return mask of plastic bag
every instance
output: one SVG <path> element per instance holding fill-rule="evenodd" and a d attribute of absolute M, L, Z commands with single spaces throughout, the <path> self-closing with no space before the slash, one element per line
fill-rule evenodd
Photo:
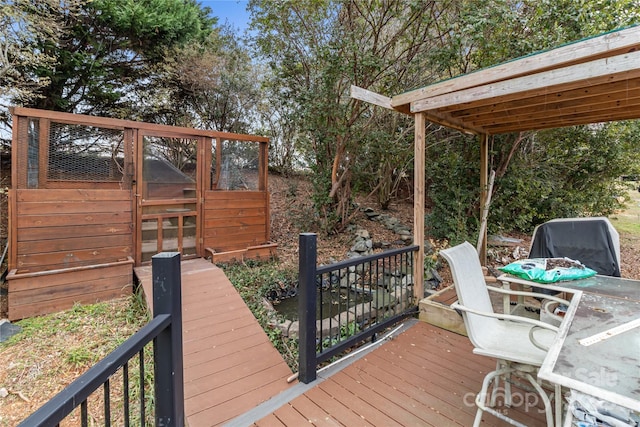
<path fill-rule="evenodd" d="M 638 424 L 630 410 L 621 406 L 573 390 L 572 389 L 567 399 L 569 403 L 568 409 L 572 414 L 575 419 L 580 421 L 576 424 L 591 427 L 603 426 L 622 427 L 636 427 Z"/>
<path fill-rule="evenodd" d="M 572 260 L 568 258 L 535 258 L 531 259 L 518 260 L 498 269 L 502 271 L 530 281 L 541 283 L 555 283 L 560 281 L 564 281 L 582 279 L 594 276 L 597 272 L 585 266 L 578 261 Z"/>

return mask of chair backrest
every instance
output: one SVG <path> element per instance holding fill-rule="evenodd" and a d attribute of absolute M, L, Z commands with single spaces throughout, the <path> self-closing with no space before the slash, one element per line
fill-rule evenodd
<path fill-rule="evenodd" d="M 448 263 L 450 267 L 459 303 L 469 308 L 490 313 L 494 312 L 487 288 L 477 251 L 468 241 L 458 245 L 439 252 Z M 467 333 L 474 346 L 483 348 L 483 338 L 494 331 L 496 319 L 463 312 L 463 317 Z"/>
<path fill-rule="evenodd" d="M 564 218 L 552 220 L 540 225 L 535 228 L 529 253 L 529 258 L 542 258 L 567 257 L 578 261 L 602 275 L 620 277 L 620 246 L 618 233 L 606 217 L 589 217 L 587 218 Z"/>

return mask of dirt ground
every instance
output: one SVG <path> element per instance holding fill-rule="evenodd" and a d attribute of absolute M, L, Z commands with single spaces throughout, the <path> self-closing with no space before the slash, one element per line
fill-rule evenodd
<path fill-rule="evenodd" d="M 284 265 L 297 265 L 298 232 L 318 232 L 310 227 L 302 227 L 306 220 L 307 226 L 312 222 L 307 219 L 311 217 L 311 188 L 308 182 L 300 178 L 287 178 L 279 176 L 270 176 L 271 204 L 272 240 L 278 244 L 278 254 L 280 262 Z M 640 236 L 622 231 L 620 235 L 622 277 L 640 279 Z M 331 260 L 343 260 L 351 244 L 352 234 L 345 233 L 334 236 L 318 233 L 318 257 L 320 263 Z M 519 244 L 508 246 L 490 246 L 488 262 L 493 268 L 504 265 L 504 260 L 513 260 L 512 254 L 518 250 L 521 256 L 530 247 L 530 236 L 522 234 L 507 236 L 521 240 Z M 378 222 L 369 220 L 363 212 L 357 212 L 352 221 L 359 226 L 367 229 L 375 242 L 395 242 L 398 236 Z M 413 219 L 413 208 L 412 199 L 392 203 L 390 210 L 381 212 L 398 218 L 402 224 L 411 226 Z M 632 221 L 640 222 L 640 194 L 633 193 L 630 209 L 625 215 Z M 370 207 L 377 211 L 380 211 L 373 198 L 366 200 L 361 197 L 355 200 L 361 208 Z M 450 277 L 444 265 L 440 272 L 446 282 L 442 285 L 450 284 Z M 434 247 L 439 248 L 448 243 L 430 240 Z M 616 228 L 617 216 L 610 219 Z M 624 212 L 619 216 L 625 216 Z"/>

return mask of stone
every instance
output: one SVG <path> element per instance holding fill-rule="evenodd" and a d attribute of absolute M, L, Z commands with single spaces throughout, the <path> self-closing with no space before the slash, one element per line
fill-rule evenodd
<path fill-rule="evenodd" d="M 350 251 L 353 252 L 365 252 L 371 247 L 367 245 L 367 241 L 363 240 L 359 240 L 355 242 L 355 244 L 351 247 Z"/>
<path fill-rule="evenodd" d="M 406 287 L 414 284 L 414 280 L 413 275 L 409 274 L 402 279 L 401 284 L 402 286 Z"/>
<path fill-rule="evenodd" d="M 424 242 L 423 246 L 425 255 L 430 255 L 434 253 L 434 249 L 433 245 L 430 240 L 424 240 Z"/>
<path fill-rule="evenodd" d="M 376 212 L 371 208 L 365 208 L 364 212 L 368 219 L 370 220 L 374 220 L 380 216 L 380 214 Z"/>
<path fill-rule="evenodd" d="M 371 304 L 379 310 L 379 309 L 393 305 L 396 301 L 394 297 L 390 293 L 383 291 L 372 291 L 372 300 Z"/>
<path fill-rule="evenodd" d="M 293 321 L 295 322 L 291 322 L 286 332 L 288 337 L 294 339 L 299 337 L 299 322 L 297 321 Z"/>
<path fill-rule="evenodd" d="M 12 324 L 6 319 L 0 319 L 0 342 L 3 342 L 7 340 L 12 336 L 20 332 L 21 331 L 21 327 L 17 325 Z"/>
<path fill-rule="evenodd" d="M 363 304 L 359 304 L 349 309 L 349 311 L 354 317 L 356 321 L 362 323 L 366 321 L 370 321 L 371 319 L 376 317 L 377 311 L 374 307 L 372 307 L 367 303 Z"/>
<path fill-rule="evenodd" d="M 367 240 L 365 239 L 370 239 L 370 235 L 368 231 L 365 229 L 358 229 L 355 234 L 356 234 L 356 238 L 357 237 Z"/>

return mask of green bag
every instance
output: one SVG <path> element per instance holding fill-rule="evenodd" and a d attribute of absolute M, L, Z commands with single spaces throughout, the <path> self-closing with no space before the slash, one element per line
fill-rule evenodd
<path fill-rule="evenodd" d="M 499 270 L 533 282 L 544 283 L 555 283 L 561 281 L 577 280 L 594 276 L 597 272 L 585 266 L 578 261 L 572 260 L 568 258 L 535 258 L 515 261 L 503 267 L 499 267 Z"/>

